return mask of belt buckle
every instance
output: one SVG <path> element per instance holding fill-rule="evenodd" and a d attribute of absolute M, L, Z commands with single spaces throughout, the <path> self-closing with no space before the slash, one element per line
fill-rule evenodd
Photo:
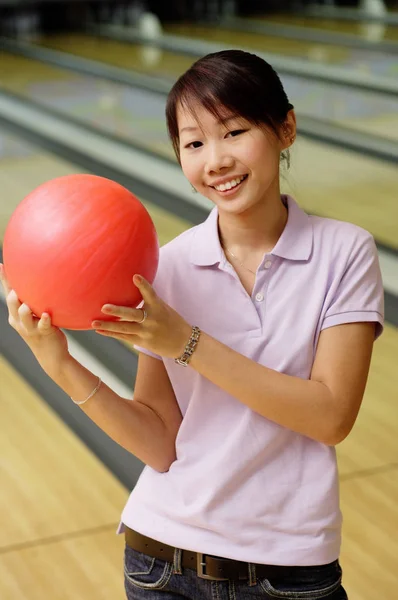
<path fill-rule="evenodd" d="M 228 581 L 228 578 L 210 576 L 205 573 L 206 563 L 206 554 L 198 553 L 197 554 L 197 574 L 199 578 L 216 581 Z"/>

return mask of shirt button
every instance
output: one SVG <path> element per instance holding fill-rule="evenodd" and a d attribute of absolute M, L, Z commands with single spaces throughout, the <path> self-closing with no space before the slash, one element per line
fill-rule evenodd
<path fill-rule="evenodd" d="M 272 261 L 268 260 L 264 263 L 264 269 L 269 269 L 271 267 L 272 263 Z"/>
<path fill-rule="evenodd" d="M 255 297 L 256 301 L 260 302 L 263 301 L 264 297 L 263 294 L 259 293 L 257 293 Z"/>

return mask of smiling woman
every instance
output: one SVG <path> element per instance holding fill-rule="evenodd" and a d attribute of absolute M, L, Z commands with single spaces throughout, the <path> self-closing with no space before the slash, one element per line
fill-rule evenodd
<path fill-rule="evenodd" d="M 152 360 L 162 361 L 183 418 L 176 439 L 176 457 L 162 477 L 145 469 L 122 514 L 122 530 L 126 530 L 126 590 L 129 598 L 147 598 L 149 589 L 167 592 L 171 598 L 188 597 L 212 598 L 214 580 L 226 596 L 238 593 L 234 581 L 239 580 L 239 598 L 327 598 L 338 600 L 346 599 L 339 559 L 341 528 L 335 446 L 349 434 L 358 413 L 367 378 L 374 339 L 381 334 L 383 323 L 383 290 L 375 244 L 369 233 L 351 224 L 306 215 L 291 197 L 280 195 L 280 168 L 296 136 L 296 116 L 275 70 L 254 54 L 234 50 L 211 54 L 200 59 L 173 85 L 166 107 L 168 130 L 177 157 L 188 182 L 215 205 L 208 219 L 163 247 L 154 287 L 158 295 L 201 332 L 200 339 L 190 346 L 188 373 L 145 342 L 134 346 L 141 352 L 137 380 L 140 399 L 149 395 Z M 148 401 L 152 407 L 161 407 L 160 398 Z"/>

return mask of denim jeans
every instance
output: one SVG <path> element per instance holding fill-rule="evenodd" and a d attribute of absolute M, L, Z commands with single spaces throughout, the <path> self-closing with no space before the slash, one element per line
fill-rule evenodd
<path fill-rule="evenodd" d="M 181 550 L 176 549 L 173 563 L 150 557 L 133 549 L 126 545 L 124 561 L 125 565 L 125 587 L 127 600 L 275 600 L 279 599 L 290 600 L 297 600 L 301 599 L 312 600 L 324 599 L 329 600 L 347 600 L 347 595 L 341 584 L 342 571 L 338 561 L 325 566 L 314 568 L 301 567 L 297 575 L 286 578 L 282 581 L 256 578 L 255 565 L 248 565 L 248 579 L 239 581 L 212 581 L 200 578 L 194 570 L 181 567 Z"/>

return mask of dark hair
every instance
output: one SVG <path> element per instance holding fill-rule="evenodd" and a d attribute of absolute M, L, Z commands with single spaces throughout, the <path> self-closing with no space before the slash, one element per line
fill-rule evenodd
<path fill-rule="evenodd" d="M 290 103 L 278 75 L 271 65 L 257 55 L 239 50 L 227 50 L 207 55 L 196 61 L 176 82 L 169 93 L 166 106 L 166 117 L 168 132 L 178 160 L 180 160 L 179 132 L 177 118 L 177 108 L 179 104 L 187 108 L 194 114 L 194 105 L 198 103 L 220 120 L 225 117 L 225 109 L 234 116 L 241 116 L 253 124 L 267 126 L 279 137 L 280 126 L 285 122 L 288 112 L 294 107 Z"/>

